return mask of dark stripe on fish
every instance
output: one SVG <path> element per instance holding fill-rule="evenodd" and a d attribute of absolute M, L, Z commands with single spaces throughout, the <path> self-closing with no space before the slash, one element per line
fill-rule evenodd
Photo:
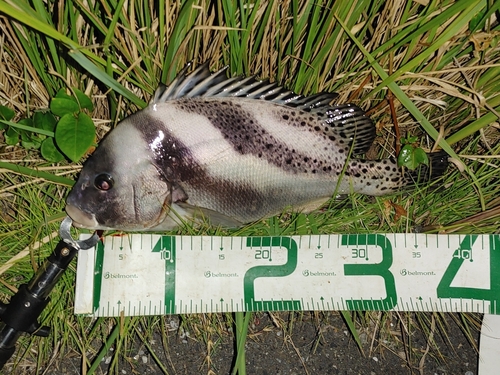
<path fill-rule="evenodd" d="M 345 157 L 339 157 L 340 153 L 347 155 L 349 148 L 347 144 L 338 144 L 344 141 L 330 138 L 323 132 L 322 136 L 325 140 L 324 144 L 331 144 L 330 151 L 325 152 L 327 160 L 316 159 L 300 153 L 286 144 L 281 142 L 259 125 L 254 116 L 240 105 L 231 101 L 219 100 L 207 100 L 200 97 L 187 100 L 180 100 L 175 104 L 180 110 L 205 116 L 233 147 L 235 151 L 243 155 L 250 154 L 265 160 L 269 163 L 291 173 L 334 174 L 339 175 L 345 162 Z M 300 111 L 284 107 L 276 107 L 276 121 L 283 121 L 290 125 L 299 127 L 308 125 L 317 119 L 307 114 L 302 115 Z M 316 131 L 322 132 L 323 128 L 319 122 Z"/>
<path fill-rule="evenodd" d="M 153 155 L 155 165 L 167 182 L 173 186 L 173 197 L 177 196 L 182 197 L 181 200 L 189 202 L 189 198 L 185 193 L 175 192 L 176 188 L 181 189 L 178 184 L 188 184 L 199 193 L 208 197 L 212 197 L 211 202 L 224 203 L 223 207 L 204 207 L 228 214 L 233 214 L 235 218 L 249 216 L 261 217 L 266 213 L 261 204 L 266 198 L 262 193 L 243 183 L 215 178 L 207 173 L 204 169 L 193 157 L 189 149 L 178 139 L 171 134 L 162 122 L 141 111 L 131 116 L 132 122 L 149 146 L 158 139 L 159 134 L 163 131 L 163 139 L 161 143 L 161 150 Z"/>

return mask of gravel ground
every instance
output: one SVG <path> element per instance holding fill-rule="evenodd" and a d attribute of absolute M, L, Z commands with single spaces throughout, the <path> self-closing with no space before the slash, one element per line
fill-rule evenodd
<path fill-rule="evenodd" d="M 442 319 L 438 321 L 432 338 L 422 333 L 425 327 L 415 314 L 408 315 L 406 322 L 412 321 L 409 332 L 396 320 L 394 316 L 358 329 L 363 346 L 362 352 L 353 339 L 339 313 L 327 313 L 327 319 L 318 320 L 316 316 L 306 313 L 291 324 L 273 315 L 263 313 L 253 315 L 246 346 L 247 374 L 274 375 L 350 374 L 369 375 L 397 374 L 462 375 L 477 375 L 477 348 L 479 332 L 473 331 L 471 341 L 467 338 L 458 322 L 457 315 L 444 314 Z M 149 341 L 150 347 L 169 374 L 208 374 L 230 374 L 234 357 L 234 343 L 230 332 L 226 332 L 221 336 L 214 333 L 205 336 L 205 341 L 195 339 L 185 331 L 176 330 L 168 333 L 166 347 L 162 345 L 161 337 L 154 338 Z M 120 361 L 118 374 L 162 374 L 160 368 L 142 342 L 138 340 L 132 345 L 130 356 Z M 45 375 L 81 374 L 81 359 L 75 355 L 55 360 Z M 111 349 L 97 373 L 106 374 L 114 353 Z M 178 317 L 171 317 L 172 326 L 178 324 Z M 428 320 L 430 328 L 431 314 L 425 314 Z M 287 327 L 279 327 L 284 321 Z M 382 325 L 387 329 L 381 330 Z"/>

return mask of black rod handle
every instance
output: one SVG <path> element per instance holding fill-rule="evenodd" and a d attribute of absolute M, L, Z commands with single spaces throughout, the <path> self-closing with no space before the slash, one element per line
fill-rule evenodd
<path fill-rule="evenodd" d="M 41 327 L 38 321 L 39 316 L 50 300 L 48 296 L 72 260 L 76 255 L 78 250 L 61 239 L 49 257 L 38 270 L 28 284 L 24 284 L 20 286 L 16 294 L 12 296 L 8 304 L 0 303 L 0 370 L 15 352 L 15 345 L 21 334 L 26 333 L 47 337 L 50 331 L 48 327 Z"/>

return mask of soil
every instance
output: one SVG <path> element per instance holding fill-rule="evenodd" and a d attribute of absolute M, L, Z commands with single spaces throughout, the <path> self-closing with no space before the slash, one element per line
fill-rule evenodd
<path fill-rule="evenodd" d="M 352 374 L 367 375 L 397 374 L 462 375 L 477 375 L 477 348 L 479 332 L 472 329 L 470 340 L 466 335 L 458 315 L 442 314 L 438 316 L 432 338 L 428 329 L 432 326 L 430 314 L 419 314 L 407 314 L 403 318 L 404 324 L 389 313 L 385 319 L 376 319 L 365 327 L 357 328 L 362 344 L 361 351 L 340 314 L 335 312 L 323 313 L 323 317 L 305 312 L 300 318 L 274 315 L 267 313 L 254 314 L 249 329 L 249 336 L 245 345 L 247 374 L 274 375 Z M 235 350 L 232 333 L 228 332 L 221 336 L 214 334 L 205 337 L 205 342 L 192 338 L 187 330 L 174 329 L 166 335 L 168 342 L 163 344 L 159 335 L 147 341 L 154 357 L 138 338 L 132 346 L 129 357 L 122 358 L 118 367 L 121 374 L 163 374 L 154 355 L 169 374 L 187 375 L 198 374 L 231 374 Z M 48 375 L 71 374 L 82 374 L 81 358 L 67 356 L 55 361 L 44 373 Z M 114 354 L 112 348 L 104 359 L 96 374 L 106 374 Z M 173 328 L 179 327 L 179 317 L 165 317 Z"/>

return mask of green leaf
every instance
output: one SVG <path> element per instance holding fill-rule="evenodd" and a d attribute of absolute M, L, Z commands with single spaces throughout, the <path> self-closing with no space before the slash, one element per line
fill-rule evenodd
<path fill-rule="evenodd" d="M 13 110 L 8 107 L 4 106 L 0 106 L 0 119 L 7 120 L 5 121 L 9 121 L 15 116 L 15 112 Z"/>
<path fill-rule="evenodd" d="M 76 101 L 74 97 L 66 93 L 65 89 L 60 89 L 56 94 L 54 97 L 57 98 L 66 99 L 74 101 L 76 104 Z"/>
<path fill-rule="evenodd" d="M 52 138 L 47 138 L 42 142 L 41 146 L 41 150 L 42 157 L 48 161 L 55 163 L 59 162 L 65 159 L 65 157 L 57 148 L 54 143 L 54 139 Z"/>
<path fill-rule="evenodd" d="M 81 91 L 78 89 L 74 88 L 73 90 L 75 94 L 81 109 L 87 109 L 90 111 L 94 110 L 93 109 L 93 104 L 90 98 Z"/>
<path fill-rule="evenodd" d="M 51 112 L 45 111 L 46 112 L 41 111 L 37 111 L 34 113 L 33 120 L 33 125 L 37 128 L 38 128 L 53 132 L 55 129 L 57 122 L 56 118 L 54 116 Z"/>
<path fill-rule="evenodd" d="M 13 127 L 9 127 L 5 133 L 4 132 L 5 142 L 9 145 L 16 145 L 19 141 L 19 135 L 18 131 L 14 128 Z"/>
<path fill-rule="evenodd" d="M 91 118 L 82 112 L 77 115 L 69 114 L 64 115 L 58 122 L 55 133 L 55 138 L 56 144 L 67 157 L 74 162 L 78 161 L 94 143 L 95 137 L 95 127 Z"/>
<path fill-rule="evenodd" d="M 27 127 L 33 127 L 33 120 L 29 118 L 24 118 L 20 120 L 17 124 L 21 125 L 25 125 Z"/>
<path fill-rule="evenodd" d="M 36 135 L 36 134 L 25 132 L 21 132 L 21 146 L 28 150 L 31 149 L 36 149 L 40 148 L 41 142 L 41 141 Z"/>
<path fill-rule="evenodd" d="M 68 114 L 73 114 L 79 111 L 80 107 L 74 98 L 69 99 L 65 98 L 60 98 L 56 97 L 51 100 L 50 109 L 52 113 L 60 117 L 62 117 Z"/>
<path fill-rule="evenodd" d="M 411 144 L 407 144 L 402 148 L 397 161 L 399 166 L 405 166 L 411 170 L 415 170 L 419 165 L 423 164 L 428 165 L 429 160 L 427 155 L 423 149 L 416 147 L 412 146 Z"/>

